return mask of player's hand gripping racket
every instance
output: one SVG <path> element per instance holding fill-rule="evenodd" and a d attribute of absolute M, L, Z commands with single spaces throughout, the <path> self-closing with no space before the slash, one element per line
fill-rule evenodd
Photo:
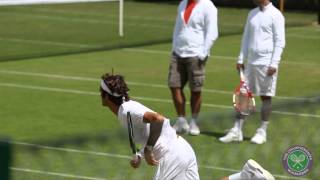
<path fill-rule="evenodd" d="M 240 68 L 240 83 L 236 88 L 233 95 L 233 103 L 235 110 L 241 114 L 242 115 L 248 115 L 253 112 L 255 111 L 255 102 L 253 94 L 249 89 L 246 83 L 246 80 L 243 72 L 243 68 Z"/>

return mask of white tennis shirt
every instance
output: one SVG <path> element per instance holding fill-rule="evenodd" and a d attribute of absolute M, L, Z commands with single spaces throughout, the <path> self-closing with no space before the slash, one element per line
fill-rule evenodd
<path fill-rule="evenodd" d="M 193 57 L 198 56 L 201 58 L 203 58 L 210 54 L 210 49 L 214 42 L 218 38 L 217 15 L 217 9 L 214 5 L 210 0 L 200 0 L 193 9 L 189 19 L 188 24 L 186 24 L 184 19 L 184 15 L 188 0 L 183 0 L 179 5 L 176 20 L 173 37 L 173 51 L 181 57 Z"/>
<path fill-rule="evenodd" d="M 123 103 L 120 107 L 118 113 L 118 118 L 121 124 L 124 128 L 127 128 L 127 112 L 130 112 L 132 121 L 134 137 L 134 141 L 145 146 L 148 140 L 148 139 L 150 132 L 150 124 L 148 123 L 144 123 L 143 121 L 143 117 L 146 112 L 155 112 L 138 102 L 131 100 L 128 101 Z M 171 143 L 177 138 L 176 132 L 170 125 L 169 119 L 165 119 L 163 123 L 162 130 L 161 134 L 154 147 L 154 153 L 156 157 L 156 158 L 160 158 L 163 154 L 167 152 Z"/>
<path fill-rule="evenodd" d="M 250 11 L 248 16 L 243 35 L 241 49 L 240 54 L 237 62 L 242 64 L 247 59 L 249 64 L 258 65 L 267 65 L 272 67 L 277 68 L 280 62 L 282 52 L 285 45 L 285 21 L 283 16 L 279 10 L 273 6 L 271 2 L 262 10 L 258 7 Z"/>

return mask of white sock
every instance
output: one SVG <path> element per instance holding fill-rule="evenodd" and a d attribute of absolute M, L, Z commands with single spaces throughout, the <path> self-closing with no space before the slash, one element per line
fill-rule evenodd
<path fill-rule="evenodd" d="M 193 122 L 197 124 L 198 122 L 198 114 L 192 114 L 192 117 L 190 122 Z"/>
<path fill-rule="evenodd" d="M 266 133 L 267 129 L 268 126 L 269 122 L 269 121 L 262 121 L 261 124 L 260 128 L 264 130 Z"/>
<path fill-rule="evenodd" d="M 181 121 L 186 121 L 186 118 L 183 116 L 178 116 L 177 121 L 183 122 Z"/>
<path fill-rule="evenodd" d="M 197 121 L 199 120 L 193 118 L 190 120 L 190 124 L 193 123 L 197 125 Z"/>
<path fill-rule="evenodd" d="M 244 119 L 236 119 L 234 123 L 234 128 L 237 128 L 238 130 L 242 130 L 244 122 Z"/>

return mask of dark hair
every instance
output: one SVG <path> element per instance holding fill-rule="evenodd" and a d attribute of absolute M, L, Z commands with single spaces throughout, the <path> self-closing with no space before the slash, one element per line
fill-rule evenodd
<path fill-rule="evenodd" d="M 110 75 L 107 73 L 103 75 L 101 77 L 105 84 L 108 86 L 112 93 L 116 93 L 120 95 L 120 97 L 116 97 L 109 94 L 103 90 L 104 94 L 104 95 L 108 95 L 109 98 L 113 103 L 117 105 L 121 105 L 123 102 L 124 101 L 129 101 L 130 99 L 128 94 L 129 88 L 128 88 L 123 76 L 119 75 Z"/>

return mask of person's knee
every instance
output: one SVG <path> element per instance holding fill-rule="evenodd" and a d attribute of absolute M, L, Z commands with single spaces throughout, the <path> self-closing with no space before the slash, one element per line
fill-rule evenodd
<path fill-rule="evenodd" d="M 201 95 L 201 91 L 192 91 L 191 94 L 191 96 L 196 97 L 200 97 Z"/>
<path fill-rule="evenodd" d="M 179 87 L 171 87 L 170 89 L 172 94 L 176 96 L 180 94 L 182 94 L 182 89 Z"/>
<path fill-rule="evenodd" d="M 260 96 L 260 97 L 262 101 L 271 100 L 273 98 L 270 96 Z"/>

